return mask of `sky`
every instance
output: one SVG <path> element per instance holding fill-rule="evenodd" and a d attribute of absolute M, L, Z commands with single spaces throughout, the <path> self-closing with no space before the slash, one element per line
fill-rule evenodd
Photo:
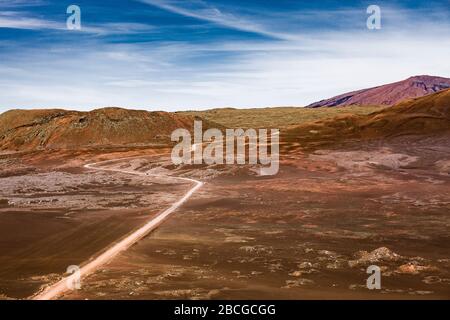
<path fill-rule="evenodd" d="M 265 0 L 121 0 L 98 1 L 75 0 L 0 0 L 0 113 L 9 109 L 56 108 L 87 110 L 108 106 L 167 111 L 208 109 L 218 107 L 236 107 L 301 106 L 345 92 L 402 80 L 414 75 L 432 75 L 450 77 L 450 0 L 335 1 Z M 381 10 L 381 29 L 367 29 L 367 7 L 376 4 Z M 67 29 L 67 7 L 77 5 L 81 11 L 81 30 Z"/>

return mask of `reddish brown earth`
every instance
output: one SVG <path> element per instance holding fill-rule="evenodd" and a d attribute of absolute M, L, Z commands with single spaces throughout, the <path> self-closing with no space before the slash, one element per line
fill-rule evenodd
<path fill-rule="evenodd" d="M 26 298 L 37 292 L 41 286 L 60 279 L 68 266 L 86 261 L 146 222 L 179 198 L 191 186 L 174 179 L 153 177 L 151 180 L 144 177 L 136 177 L 121 173 L 112 174 L 85 169 L 82 165 L 87 159 L 99 161 L 121 157 L 140 156 L 144 154 L 149 161 L 168 151 L 154 147 L 152 149 L 116 150 L 103 151 L 84 149 L 82 155 L 72 151 L 30 152 L 11 155 L 1 155 L 0 160 L 0 179 L 2 186 L 0 193 L 0 297 Z M 139 166 L 139 158 L 126 164 Z"/>
<path fill-rule="evenodd" d="M 420 97 L 450 88 L 450 79 L 448 78 L 429 76 L 423 75 L 411 77 L 405 80 L 393 83 L 372 88 L 354 91 L 316 102 L 308 106 L 312 108 L 319 107 L 329 107 L 355 105 L 382 105 L 391 106 L 406 100 Z"/>
<path fill-rule="evenodd" d="M 192 167 L 183 173 L 195 177 L 207 170 L 219 170 L 219 176 L 203 179 L 205 186 L 169 220 L 164 225 L 84 281 L 82 289 L 66 294 L 63 299 L 428 299 L 450 299 L 450 244 L 448 232 L 450 205 L 449 154 L 448 135 L 440 138 L 396 138 L 390 142 L 382 141 L 358 144 L 345 149 L 318 150 L 314 152 L 293 152 L 283 155 L 279 175 L 261 178 L 256 176 L 249 166 L 241 166 L 239 170 L 213 167 Z M 368 290 L 366 286 L 366 267 L 374 264 L 382 268 L 382 290 Z"/>
<path fill-rule="evenodd" d="M 362 116 L 352 115 L 346 115 L 331 119 L 304 124 L 290 129 L 283 133 L 284 141 L 291 141 L 290 147 L 315 148 L 319 146 L 330 145 L 338 143 L 359 141 L 375 139 L 387 139 L 398 136 L 411 135 L 423 135 L 438 134 L 442 132 L 450 131 L 450 88 L 434 94 L 400 103 L 390 108 L 386 108 L 380 111 L 367 115 Z"/>
<path fill-rule="evenodd" d="M 40 288 L 61 279 L 68 265 L 83 263 L 126 235 L 178 199 L 190 186 L 173 182 L 171 175 L 191 177 L 205 182 L 204 186 L 168 220 L 161 227 L 82 281 L 82 290 L 68 292 L 63 299 L 262 299 L 450 299 L 450 171 L 449 90 L 400 104 L 386 110 L 362 117 L 349 116 L 296 127 L 282 133 L 280 171 L 277 175 L 258 177 L 254 166 L 173 166 L 168 155 L 170 148 L 156 144 L 144 146 L 91 146 L 62 150 L 27 150 L 3 153 L 0 158 L 0 298 L 28 298 Z M 167 178 L 148 178 L 117 173 L 93 172 L 82 168 L 85 163 L 126 157 L 140 157 L 108 163 L 118 169 L 165 173 Z M 366 285 L 368 265 L 378 265 L 382 271 L 382 290 L 368 290 Z"/>
<path fill-rule="evenodd" d="M 176 128 L 185 128 L 192 131 L 194 117 L 190 116 L 164 112 L 153 112 L 123 109 L 119 108 L 105 108 L 87 112 L 59 110 L 11 110 L 0 115 L 0 150 L 25 150 L 48 149 L 77 149 L 85 147 L 120 146 L 129 146 L 144 145 L 157 142 L 167 143 L 170 139 L 170 135 Z M 207 121 L 203 121 L 204 126 L 219 127 Z"/>
<path fill-rule="evenodd" d="M 83 281 L 81 290 L 66 293 L 63 299 L 260 299 L 264 298 L 283 299 L 450 299 L 450 241 L 448 233 L 450 205 L 450 163 L 449 134 L 430 137 L 400 137 L 362 142 L 345 147 L 317 150 L 313 152 L 295 151 L 283 154 L 278 175 L 259 178 L 251 166 L 193 166 L 174 168 L 166 154 L 168 149 L 108 150 L 108 155 L 85 149 L 83 155 L 71 155 L 69 151 L 45 153 L 37 152 L 2 157 L 1 168 L 9 168 L 12 162 L 31 171 L 10 172 L 8 176 L 0 179 L 2 185 L 0 213 L 0 262 L 0 291 L 4 298 L 26 298 L 45 285 L 60 279 L 68 265 L 79 264 L 142 224 L 159 210 L 166 208 L 190 186 L 157 179 L 146 181 L 139 177 L 88 171 L 79 167 L 89 159 L 99 160 L 148 155 L 147 157 L 120 161 L 108 165 L 128 170 L 168 170 L 169 174 L 192 177 L 206 182 L 202 189 L 157 230 Z M 365 287 L 367 265 L 377 264 L 382 270 L 382 289 L 374 291 Z M 51 163 L 64 164 L 56 170 Z"/>

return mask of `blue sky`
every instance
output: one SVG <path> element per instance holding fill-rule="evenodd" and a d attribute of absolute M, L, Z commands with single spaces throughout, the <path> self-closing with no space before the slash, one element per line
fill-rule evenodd
<path fill-rule="evenodd" d="M 106 106 L 112 106 L 167 111 L 222 107 L 300 106 L 344 92 L 400 80 L 413 75 L 426 74 L 450 77 L 450 1 L 373 1 L 215 0 L 113 0 L 106 1 L 66 0 L 0 0 L 0 112 L 14 108 L 43 108 L 56 107 L 85 110 Z M 74 3 L 81 8 L 81 30 L 67 30 L 66 25 L 66 8 Z M 370 30 L 366 27 L 367 7 L 373 3 L 381 7 L 382 29 Z"/>

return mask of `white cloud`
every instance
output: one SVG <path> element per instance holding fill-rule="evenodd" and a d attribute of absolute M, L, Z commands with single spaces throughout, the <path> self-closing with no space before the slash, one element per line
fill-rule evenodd
<path fill-rule="evenodd" d="M 0 0 L 0 7 L 5 8 L 12 8 L 23 7 L 40 6 L 44 4 L 45 4 L 45 2 L 41 0 Z"/>
<path fill-rule="evenodd" d="M 65 23 L 60 23 L 53 21 L 38 18 L 25 15 L 23 13 L 12 11 L 5 11 L 0 13 L 0 28 L 23 29 L 39 30 L 40 29 L 52 29 L 61 30 L 65 28 Z"/>
<path fill-rule="evenodd" d="M 24 53 L 15 58 L 16 62 L 2 70 L 0 108 L 25 107 L 60 107 L 89 109 L 96 107 L 112 105 L 137 108 L 176 110 L 230 106 L 237 107 L 251 107 L 293 105 L 302 106 L 314 101 L 351 90 L 364 88 L 404 79 L 412 75 L 423 74 L 450 76 L 450 65 L 446 63 L 450 52 L 450 40 L 437 36 L 430 36 L 429 32 L 370 36 L 364 32 L 351 34 L 331 33 L 299 43 L 221 43 L 200 45 L 186 44 L 177 46 L 163 43 L 149 45 L 145 47 L 134 45 L 111 46 L 94 46 L 88 50 L 68 52 L 68 57 L 57 52 L 52 54 L 37 51 Z M 216 52 L 228 50 L 237 54 L 231 61 L 223 60 L 203 65 L 189 63 L 189 59 L 211 51 Z"/>
<path fill-rule="evenodd" d="M 4 11 L 0 13 L 0 28 L 36 30 L 48 30 L 67 31 L 66 20 L 56 21 L 33 16 L 25 12 L 13 11 Z M 126 34 L 140 34 L 148 32 L 154 32 L 157 28 L 151 25 L 140 23 L 113 22 L 115 23 L 87 24 L 82 24 L 82 29 L 75 32 L 80 32 L 92 34 L 100 36 Z"/>
<path fill-rule="evenodd" d="M 192 1 L 178 1 L 156 0 L 140 0 L 141 2 L 184 16 L 210 22 L 226 27 L 247 32 L 250 32 L 274 38 L 283 39 L 288 39 L 291 37 L 287 34 L 276 32 L 267 27 L 262 24 L 228 12 L 224 12 L 218 8 L 200 0 Z"/>
<path fill-rule="evenodd" d="M 104 106 L 175 110 L 218 107 L 249 107 L 291 105 L 300 106 L 347 91 L 364 88 L 404 79 L 412 75 L 427 74 L 450 77 L 450 66 L 447 62 L 450 55 L 450 38 L 444 36 L 450 32 L 448 23 L 424 19 L 408 20 L 405 15 L 395 28 L 389 28 L 374 32 L 366 29 L 328 32 L 317 31 L 302 35 L 301 40 L 291 38 L 281 41 L 211 41 L 202 44 L 183 42 L 159 42 L 132 44 L 103 44 L 99 41 L 64 47 L 53 45 L 16 51 L 14 55 L 0 54 L 0 93 L 0 111 L 18 107 L 58 107 L 88 109 Z M 116 32 L 139 32 L 143 29 L 152 32 L 151 26 L 115 24 L 110 28 Z M 411 26 L 407 21 L 420 22 L 420 28 Z M 200 11 L 202 18 L 206 12 Z"/>

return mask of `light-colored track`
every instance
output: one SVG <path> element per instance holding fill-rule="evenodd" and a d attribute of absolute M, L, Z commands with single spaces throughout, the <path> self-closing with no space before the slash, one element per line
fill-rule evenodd
<path fill-rule="evenodd" d="M 119 254 L 127 249 L 154 230 L 166 219 L 193 195 L 203 184 L 203 182 L 193 179 L 188 178 L 171 176 L 171 178 L 194 183 L 194 185 L 183 197 L 173 204 L 167 209 L 128 236 L 112 246 L 105 251 L 82 266 L 79 274 L 73 274 L 46 288 L 41 292 L 32 297 L 33 300 L 49 300 L 56 299 L 69 290 L 68 284 L 74 281 L 76 277 L 80 276 L 83 278 L 91 274 L 99 268 L 110 261 Z M 150 175 L 142 172 L 108 168 L 96 167 L 99 165 L 113 162 L 110 160 L 106 161 L 88 164 L 83 167 L 90 169 L 113 172 L 117 172 L 135 175 L 153 176 L 162 177 L 158 175 Z M 122 160 L 129 160 L 129 157 L 124 159 L 115 159 L 114 162 Z"/>

